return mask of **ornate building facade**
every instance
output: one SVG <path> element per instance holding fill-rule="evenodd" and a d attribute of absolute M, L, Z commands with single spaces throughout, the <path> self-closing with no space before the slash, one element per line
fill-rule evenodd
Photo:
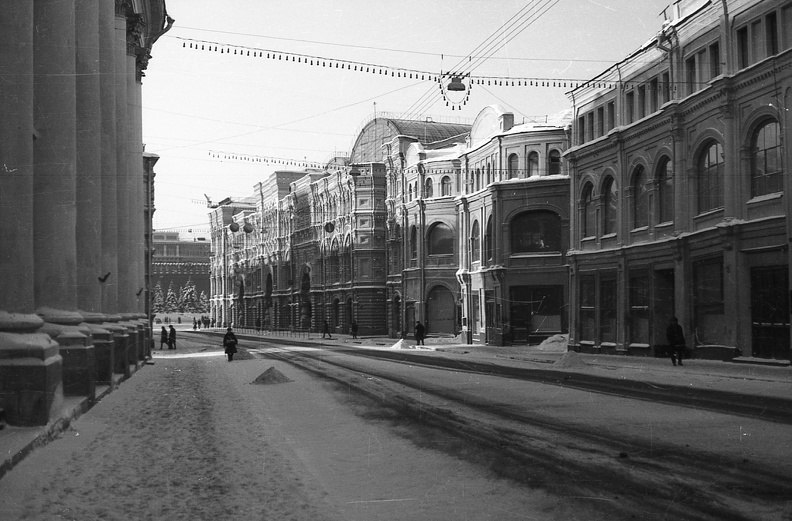
<path fill-rule="evenodd" d="M 790 360 L 789 270 L 790 214 L 789 155 L 784 153 L 784 144 L 789 142 L 789 108 L 792 98 L 792 2 L 783 1 L 728 0 L 722 2 L 682 1 L 657 35 L 634 53 L 572 92 L 575 114 L 573 147 L 565 154 L 571 166 L 573 211 L 571 239 L 570 346 L 580 351 L 648 355 L 662 355 L 666 343 L 665 330 L 671 316 L 676 316 L 684 328 L 688 344 L 698 357 L 730 359 L 737 355 Z"/>
<path fill-rule="evenodd" d="M 5 3 L 0 29 L 0 68 L 9 79 L 0 90 L 0 103 L 6 110 L 0 126 L 0 154 L 4 168 L 0 182 L 0 403 L 10 424 L 44 425 L 65 394 L 93 398 L 97 384 L 111 384 L 114 374 L 127 375 L 145 357 L 146 306 L 147 217 L 151 215 L 147 193 L 151 161 L 144 165 L 142 137 L 141 82 L 155 40 L 171 26 L 163 0 L 129 1 L 36 2 L 13 0 Z"/>
<path fill-rule="evenodd" d="M 497 344 L 526 343 L 567 331 L 565 300 L 568 277 L 565 258 L 569 225 L 569 178 L 561 158 L 568 145 L 569 113 L 544 122 L 513 125 L 513 114 L 488 106 L 472 125 L 376 118 L 364 125 L 350 156 L 332 159 L 322 171 L 277 171 L 242 205 L 222 204 L 211 213 L 213 245 L 213 313 L 216 320 L 248 327 L 321 331 L 326 320 L 332 332 L 347 332 L 354 321 L 360 334 L 388 335 L 394 338 L 410 336 L 419 320 L 431 335 L 462 336 L 466 341 Z"/>

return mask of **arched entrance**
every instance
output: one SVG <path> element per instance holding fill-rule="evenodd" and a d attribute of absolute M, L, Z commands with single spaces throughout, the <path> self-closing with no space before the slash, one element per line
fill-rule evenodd
<path fill-rule="evenodd" d="M 442 334 L 447 334 L 451 335 L 455 334 L 455 314 L 456 306 L 453 294 L 450 290 L 443 286 L 435 286 L 429 293 L 427 301 L 427 333 Z"/>

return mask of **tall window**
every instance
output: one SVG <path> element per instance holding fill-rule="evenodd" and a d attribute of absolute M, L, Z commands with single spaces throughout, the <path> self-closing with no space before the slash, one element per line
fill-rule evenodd
<path fill-rule="evenodd" d="M 474 190 L 478 191 L 481 187 L 481 169 L 477 168 L 475 172 L 475 179 Z"/>
<path fill-rule="evenodd" d="M 410 230 L 410 258 L 414 260 L 417 259 L 418 254 L 417 249 L 417 230 L 415 226 L 412 226 Z"/>
<path fill-rule="evenodd" d="M 427 249 L 428 255 L 453 255 L 454 249 L 454 235 L 450 227 L 443 223 L 438 223 L 430 228 L 427 239 Z"/>
<path fill-rule="evenodd" d="M 561 251 L 561 221 L 559 216 L 553 212 L 540 210 L 524 212 L 513 219 L 510 225 L 511 241 L 511 253 L 532 252 L 548 252 Z"/>
<path fill-rule="evenodd" d="M 723 183 L 724 165 L 722 155 L 722 147 L 720 143 L 716 141 L 712 141 L 705 147 L 698 160 L 698 212 L 702 213 L 719 208 L 722 208 L 724 203 L 723 194 Z"/>
<path fill-rule="evenodd" d="M 659 222 L 661 223 L 673 221 L 674 213 L 673 173 L 673 164 L 669 157 L 663 157 L 658 164 L 657 177 L 658 196 Z"/>
<path fill-rule="evenodd" d="M 604 197 L 603 206 L 603 235 L 613 234 L 617 232 L 618 220 L 618 194 L 615 181 L 612 177 L 608 177 L 603 185 L 603 193 Z"/>
<path fill-rule="evenodd" d="M 493 258 L 493 253 L 494 247 L 493 242 L 494 238 L 493 233 L 492 218 L 490 217 L 487 222 L 485 235 L 484 239 L 485 243 L 485 258 L 489 263 Z"/>
<path fill-rule="evenodd" d="M 593 193 L 593 185 L 589 183 L 584 187 L 582 199 L 582 224 L 581 228 L 582 232 L 582 238 L 589 237 L 594 237 L 596 234 L 596 211 Z"/>
<path fill-rule="evenodd" d="M 537 176 L 539 175 L 539 156 L 537 152 L 531 152 L 528 154 L 527 163 L 528 177 Z"/>
<path fill-rule="evenodd" d="M 561 158 L 559 150 L 551 150 L 548 155 L 548 175 L 557 175 L 561 173 Z"/>
<path fill-rule="evenodd" d="M 634 170 L 633 183 L 633 228 L 648 227 L 649 217 L 648 191 L 646 185 L 646 178 L 644 169 L 641 165 Z"/>
<path fill-rule="evenodd" d="M 470 240 L 471 242 L 471 262 L 480 262 L 480 227 L 478 221 L 474 221 L 472 228 Z"/>
<path fill-rule="evenodd" d="M 433 183 L 431 178 L 427 178 L 425 181 L 425 193 L 424 197 L 429 198 L 433 197 Z"/>
<path fill-rule="evenodd" d="M 511 154 L 508 158 L 508 173 L 510 179 L 518 177 L 518 158 L 517 154 Z"/>
<path fill-rule="evenodd" d="M 441 196 L 448 196 L 452 195 L 452 184 L 450 176 L 444 176 L 441 181 Z"/>
<path fill-rule="evenodd" d="M 753 197 L 779 192 L 783 191 L 780 135 L 778 122 L 773 120 L 767 122 L 760 126 L 753 136 L 751 148 L 751 188 Z"/>

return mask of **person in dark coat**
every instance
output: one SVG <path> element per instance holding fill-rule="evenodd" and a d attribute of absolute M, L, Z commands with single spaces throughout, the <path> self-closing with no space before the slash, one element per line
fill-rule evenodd
<path fill-rule="evenodd" d="M 329 324 L 327 320 L 326 319 L 323 323 L 322 339 L 324 339 L 326 334 L 328 339 L 332 339 L 329 329 Z"/>
<path fill-rule="evenodd" d="M 425 328 L 423 324 L 418 320 L 415 327 L 415 333 L 416 345 L 424 345 L 425 332 Z"/>
<path fill-rule="evenodd" d="M 353 340 L 357 338 L 358 326 L 356 322 L 354 321 L 353 321 L 350 328 Z"/>
<path fill-rule="evenodd" d="M 162 326 L 161 331 L 161 339 L 160 350 L 164 349 L 163 348 L 163 344 L 168 345 L 170 348 L 168 332 L 165 327 L 166 326 Z"/>
<path fill-rule="evenodd" d="M 173 325 L 168 326 L 170 327 L 168 339 L 168 343 L 169 349 L 176 349 L 176 331 Z"/>
<path fill-rule="evenodd" d="M 223 338 L 223 346 L 229 362 L 233 360 L 233 356 L 237 351 L 237 346 L 238 342 L 233 332 L 231 327 L 228 327 L 226 332 Z"/>
<path fill-rule="evenodd" d="M 676 317 L 671 317 L 666 333 L 668 344 L 671 352 L 670 354 L 672 363 L 675 367 L 677 365 L 683 366 L 682 362 L 683 354 L 686 349 L 686 343 L 683 330 Z"/>

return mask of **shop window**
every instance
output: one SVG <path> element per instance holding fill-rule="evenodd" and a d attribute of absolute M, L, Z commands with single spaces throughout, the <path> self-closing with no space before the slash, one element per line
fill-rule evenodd
<path fill-rule="evenodd" d="M 430 228 L 427 239 L 428 255 L 453 255 L 454 249 L 454 235 L 450 227 L 443 223 L 438 223 Z"/>
<path fill-rule="evenodd" d="M 638 166 L 635 170 L 633 176 L 633 228 L 639 228 L 648 226 L 649 218 L 649 206 L 648 201 L 649 197 L 646 182 L 645 172 L 643 166 Z"/>
<path fill-rule="evenodd" d="M 596 296 L 595 279 L 593 275 L 580 276 L 579 295 L 580 300 L 579 313 L 579 336 L 582 341 L 587 341 L 596 342 L 597 337 L 596 330 L 596 309 L 595 311 Z"/>
<path fill-rule="evenodd" d="M 650 341 L 650 329 L 649 325 L 650 307 L 650 279 L 646 274 L 630 276 L 629 289 L 629 298 L 630 342 L 635 343 L 648 344 Z"/>
<path fill-rule="evenodd" d="M 697 169 L 698 212 L 702 213 L 723 207 L 723 182 L 724 166 L 722 154 L 723 149 L 720 143 L 716 141 L 711 141 L 704 149 L 698 158 Z"/>
<path fill-rule="evenodd" d="M 607 278 L 600 280 L 600 341 L 607 342 L 615 343 L 617 340 L 617 283 L 616 279 Z"/>
<path fill-rule="evenodd" d="M 540 210 L 522 213 L 513 219 L 510 225 L 511 235 L 511 253 L 544 252 L 554 252 L 561 251 L 561 221 L 559 216 L 553 212 Z"/>
<path fill-rule="evenodd" d="M 779 192 L 783 190 L 780 132 L 778 121 L 773 120 L 762 124 L 754 134 L 752 141 L 750 160 L 751 160 L 751 184 L 753 197 Z"/>

